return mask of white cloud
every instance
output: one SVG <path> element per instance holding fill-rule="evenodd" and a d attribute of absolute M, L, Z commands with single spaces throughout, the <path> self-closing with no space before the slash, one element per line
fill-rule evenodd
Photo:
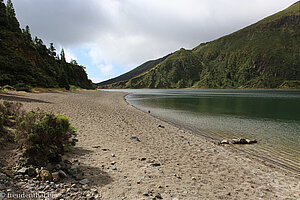
<path fill-rule="evenodd" d="M 104 64 L 100 64 L 96 67 L 98 67 L 99 70 L 100 68 L 100 70 L 102 74 L 102 75 L 107 76 L 111 76 L 114 72 L 114 68 L 113 66 L 109 64 L 109 65 Z"/>

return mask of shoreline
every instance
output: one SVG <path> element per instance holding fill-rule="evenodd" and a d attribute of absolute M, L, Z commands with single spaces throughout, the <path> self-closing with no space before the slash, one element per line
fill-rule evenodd
<path fill-rule="evenodd" d="M 300 177 L 300 171 L 289 166 L 284 163 L 280 163 L 279 161 L 260 155 L 252 152 L 251 151 L 242 149 L 237 146 L 239 145 L 228 144 L 226 145 L 220 145 L 225 147 L 224 148 L 230 147 L 231 148 L 242 152 L 252 156 L 259 160 L 257 161 L 260 162 L 269 162 L 264 164 L 269 165 L 267 164 L 272 165 L 288 172 L 294 173 L 295 175 Z M 195 130 L 194 129 L 187 126 L 175 123 L 166 119 L 161 118 L 150 113 L 150 114 L 143 110 L 129 103 L 126 99 L 127 96 L 134 93 L 131 93 L 125 92 L 126 93 L 124 96 L 124 101 L 126 101 L 128 105 L 132 106 L 132 107 L 156 118 L 157 119 L 176 127 L 180 129 L 185 129 L 185 130 L 193 132 L 195 135 L 200 136 L 206 139 L 211 140 L 209 141 L 215 144 L 218 144 L 221 140 L 212 136 L 207 135 L 206 133 Z M 109 92 L 113 92 L 115 91 L 111 91 Z"/>
<path fill-rule="evenodd" d="M 25 110 L 30 110 L 38 108 L 57 113 L 65 113 L 70 119 L 71 123 L 79 132 L 77 145 L 68 156 L 72 159 L 77 159 L 84 169 L 85 177 L 90 181 L 89 185 L 97 188 L 103 199 L 152 199 L 155 195 L 159 195 L 164 199 L 249 199 L 265 198 L 270 199 L 296 199 L 300 197 L 300 177 L 272 164 L 268 164 L 250 155 L 240 151 L 215 144 L 210 140 L 191 131 L 170 123 L 148 114 L 134 107 L 125 100 L 126 94 L 118 92 L 88 91 L 78 91 L 80 92 L 24 94 L 10 95 L 14 100 L 23 102 Z M 140 141 L 133 140 L 132 136 L 138 137 Z M 165 128 L 158 128 L 159 124 Z"/>

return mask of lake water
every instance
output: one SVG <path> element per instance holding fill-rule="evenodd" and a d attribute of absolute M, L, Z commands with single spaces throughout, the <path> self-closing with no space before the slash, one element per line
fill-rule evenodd
<path fill-rule="evenodd" d="M 221 89 L 143 89 L 139 90 L 112 90 L 115 91 L 123 91 L 132 93 L 125 98 L 129 103 L 142 110 L 146 111 L 150 110 L 151 114 L 163 119 L 183 126 L 205 135 L 216 140 L 229 139 L 241 137 L 258 140 L 258 144 L 248 145 L 238 145 L 239 149 L 264 157 L 296 172 L 300 173 L 300 90 L 243 90 Z"/>

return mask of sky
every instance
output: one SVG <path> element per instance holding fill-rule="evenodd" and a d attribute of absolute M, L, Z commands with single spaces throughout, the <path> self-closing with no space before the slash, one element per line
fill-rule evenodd
<path fill-rule="evenodd" d="M 298 1 L 296 0 L 83 0 L 12 0 L 17 16 L 22 28 L 29 25 L 32 36 L 37 36 L 43 40 L 45 44 L 54 43 L 58 53 L 64 48 L 67 60 L 75 59 L 80 64 L 85 66 L 89 78 L 96 83 L 118 76 L 149 60 L 160 58 L 181 48 L 192 49 L 201 43 L 211 41 L 225 35 L 229 34 L 256 22 L 266 17 L 284 9 Z"/>

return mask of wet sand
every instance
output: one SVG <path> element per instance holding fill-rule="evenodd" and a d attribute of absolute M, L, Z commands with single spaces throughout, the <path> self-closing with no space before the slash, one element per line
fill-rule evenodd
<path fill-rule="evenodd" d="M 206 138 L 183 128 L 178 127 L 158 119 L 131 106 L 124 99 L 125 93 L 92 91 L 79 91 L 81 92 L 45 93 L 30 94 L 26 93 L 11 93 L 7 95 L 1 94 L 1 98 L 22 102 L 26 111 L 39 108 L 56 113 L 64 113 L 69 117 L 72 124 L 79 131 L 77 147 L 68 155 L 71 159 L 78 159 L 91 186 L 97 187 L 103 199 L 152 199 L 156 196 L 165 199 L 300 199 L 300 175 L 288 171 L 228 146 L 220 146 Z"/>

